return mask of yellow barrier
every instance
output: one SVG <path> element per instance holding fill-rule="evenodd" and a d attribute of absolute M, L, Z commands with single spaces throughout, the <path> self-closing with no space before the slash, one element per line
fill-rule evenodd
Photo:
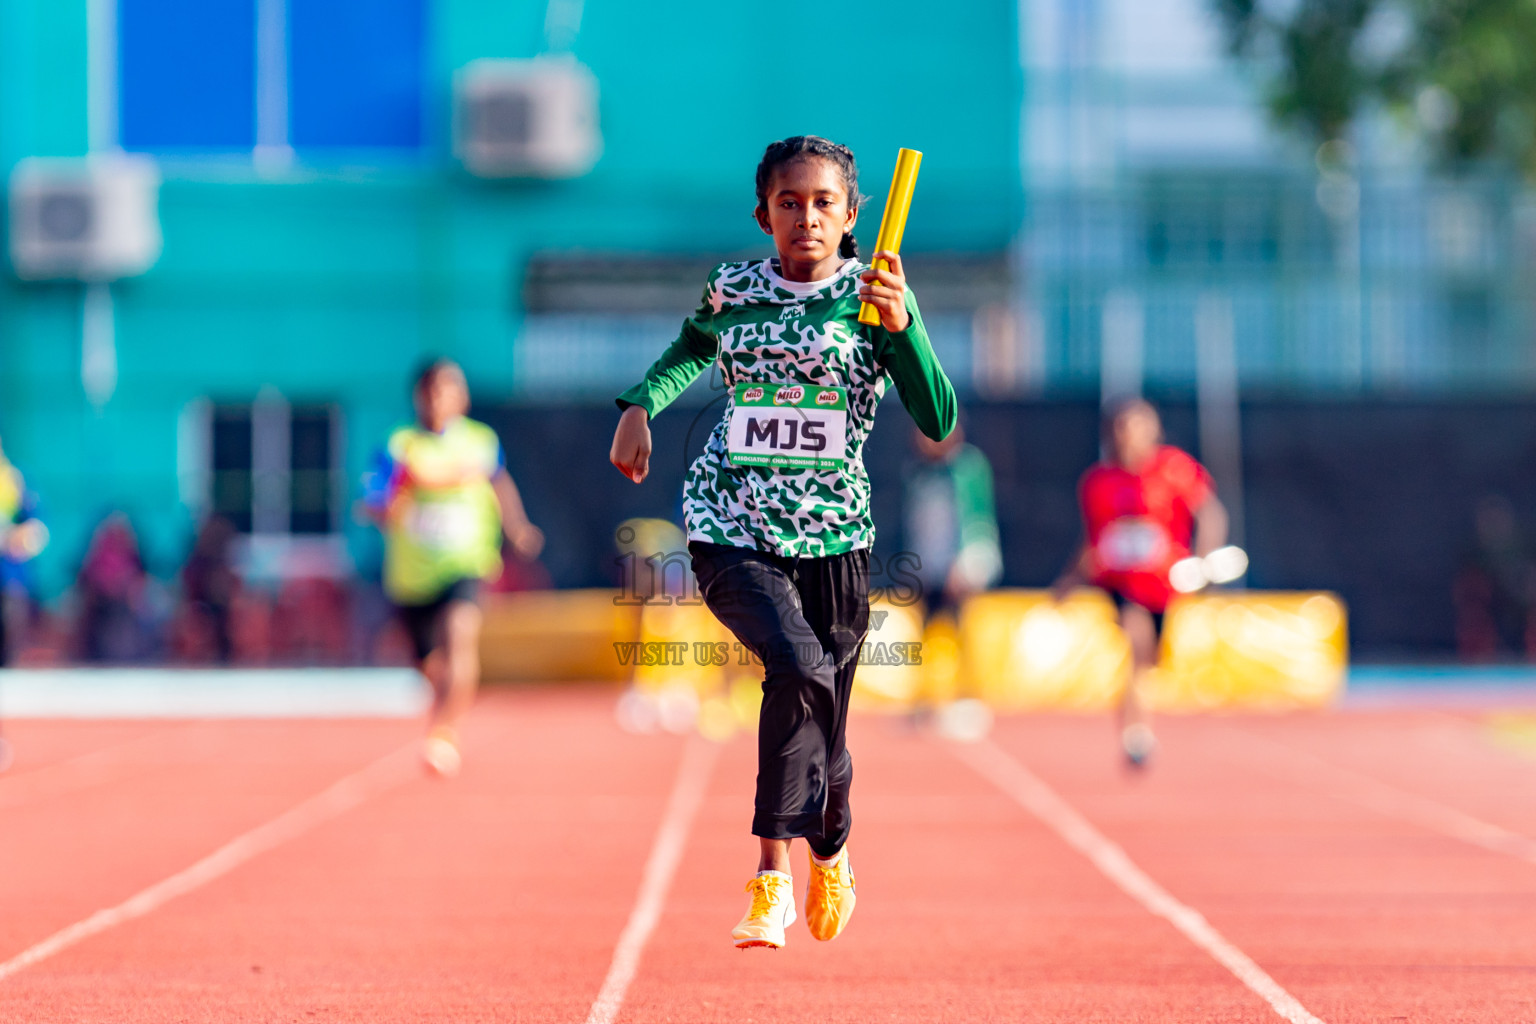
<path fill-rule="evenodd" d="M 640 630 L 640 607 L 615 604 L 619 592 L 605 589 L 559 591 L 539 591 L 486 595 L 481 646 L 482 676 L 487 682 L 580 681 L 622 682 L 629 679 L 633 668 L 622 664 L 615 653 L 614 643 L 633 642 Z"/>
<path fill-rule="evenodd" d="M 761 667 L 749 657 L 744 659 L 735 639 L 702 602 L 687 604 L 664 604 L 653 602 L 645 605 L 640 618 L 639 638 L 646 655 L 633 669 L 633 689 L 662 705 L 676 707 L 680 702 L 690 704 L 699 731 L 709 739 L 724 740 L 740 729 L 755 729 L 761 700 Z"/>
<path fill-rule="evenodd" d="M 659 692 L 669 688 L 686 686 L 701 699 L 724 690 L 737 660 L 733 637 L 702 602 L 686 604 L 665 604 L 650 602 L 644 606 L 640 619 L 639 639 L 645 654 L 634 667 L 633 681 L 636 688 L 650 692 Z"/>
<path fill-rule="evenodd" d="M 1089 588 L 1057 605 L 1044 590 L 998 590 L 970 598 L 956 620 L 941 615 L 924 626 L 919 608 L 875 602 L 852 702 L 858 710 L 900 712 L 976 696 L 998 711 L 1110 709 L 1116 702 L 1129 668 L 1129 650 L 1108 597 Z M 700 729 L 719 737 L 756 724 L 762 669 L 702 604 L 616 605 L 614 590 L 496 594 L 488 597 L 481 655 L 487 681 L 630 681 L 639 693 L 685 697 L 696 708 Z M 1347 625 L 1344 604 L 1332 594 L 1218 591 L 1177 600 L 1167 615 L 1162 663 L 1149 680 L 1148 699 L 1159 710 L 1277 709 L 1325 706 L 1342 692 L 1347 661 Z"/>
<path fill-rule="evenodd" d="M 1217 591 L 1180 599 L 1170 608 L 1165 625 L 1162 666 L 1149 682 L 1149 698 L 1154 707 L 1184 711 L 1219 709 L 1277 710 L 1326 706 L 1343 692 L 1347 663 L 1346 613 L 1342 601 L 1332 594 L 1247 591 Z"/>
<path fill-rule="evenodd" d="M 871 607 L 870 627 L 861 656 L 861 663 L 855 674 L 851 706 L 856 711 L 900 712 L 909 710 L 923 698 L 927 683 L 928 662 L 921 607 L 896 605 L 883 601 L 874 601 Z"/>
<path fill-rule="evenodd" d="M 1118 627 L 1114 606 L 1100 590 L 1081 590 L 1057 605 L 1046 590 L 1000 590 L 978 595 L 964 602 L 959 618 L 959 645 L 964 654 L 962 676 L 963 695 L 978 697 L 1000 712 L 1048 709 L 1095 710 L 1113 706 L 1129 667 L 1129 647 Z"/>
<path fill-rule="evenodd" d="M 1346 615 L 1342 602 L 1331 594 L 1228 591 L 1179 598 L 1168 610 L 1161 664 L 1148 681 L 1148 701 L 1159 710 L 1276 709 L 1326 706 L 1342 691 L 1347 663 Z M 966 603 L 960 615 L 960 641 L 964 657 L 963 688 L 1001 711 L 1045 709 L 1104 710 L 1115 705 L 1129 670 L 1129 646 L 1117 627 L 1114 606 L 1101 592 L 1084 589 L 1057 606 L 1046 591 L 1009 590 L 979 595 Z"/>
<path fill-rule="evenodd" d="M 697 700 L 700 729 L 710 735 L 727 735 L 735 728 L 754 728 L 761 699 L 762 668 L 704 605 L 647 604 L 641 614 L 639 640 L 652 659 L 633 668 L 634 689 L 647 695 L 677 699 L 684 691 Z M 928 665 L 926 655 L 916 664 L 920 651 L 927 651 L 920 608 L 875 602 L 871 610 L 871 626 L 856 674 L 852 706 L 859 711 L 903 712 L 923 699 Z"/>

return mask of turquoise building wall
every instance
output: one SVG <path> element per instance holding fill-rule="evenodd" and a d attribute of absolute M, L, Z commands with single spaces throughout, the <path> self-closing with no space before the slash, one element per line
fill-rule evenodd
<path fill-rule="evenodd" d="M 546 250 L 682 253 L 732 252 L 763 243 L 750 219 L 753 168 L 766 141 L 808 131 L 849 143 L 861 157 L 865 191 L 875 200 L 858 234 L 870 246 L 898 145 L 927 154 L 907 249 L 998 252 L 1014 238 L 1021 216 L 1019 121 L 1021 83 L 1013 2 L 942 6 L 915 0 L 891 0 L 879 8 L 790 0 L 769 7 L 689 0 L 657 5 L 588 0 L 572 50 L 598 77 L 604 152 L 593 173 L 570 182 L 484 182 L 465 175 L 450 158 L 448 134 L 452 72 L 477 57 L 533 57 L 542 45 L 545 4 L 484 0 L 428 0 L 425 146 L 415 153 L 300 151 L 292 168 L 264 178 L 245 157 L 161 154 L 164 254 L 149 274 L 113 285 L 119 375 L 115 394 L 99 413 L 86 401 L 80 381 L 81 285 L 24 283 L 0 273 L 0 439 L 41 495 L 56 540 L 39 565 L 43 591 L 55 595 L 70 580 L 93 523 L 109 508 L 134 515 L 153 571 L 168 576 L 185 554 L 193 525 L 177 491 L 177 418 L 194 399 L 247 402 L 268 385 L 292 402 L 335 402 L 346 418 L 346 473 L 355 481 L 388 426 L 406 414 L 406 374 L 422 354 L 445 353 L 462 360 L 482 400 L 513 393 L 522 268 L 531 254 Z M 86 0 L 0 0 L 0 173 L 25 156 L 71 156 L 86 151 Z"/>

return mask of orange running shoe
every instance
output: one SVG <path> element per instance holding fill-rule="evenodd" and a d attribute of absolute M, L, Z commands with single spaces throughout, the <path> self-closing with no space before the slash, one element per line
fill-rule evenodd
<path fill-rule="evenodd" d="M 731 932 L 737 948 L 767 947 L 776 949 L 785 946 L 785 930 L 796 918 L 794 907 L 793 882 L 789 876 L 778 873 L 764 873 L 756 876 L 748 882 L 745 890 L 752 896 L 746 915 Z"/>
<path fill-rule="evenodd" d="M 808 928 L 815 939 L 829 942 L 843 931 L 852 915 L 856 901 L 855 881 L 850 864 L 846 845 L 829 867 L 818 864 L 813 853 L 811 857 L 811 875 L 806 898 L 806 916 Z"/>

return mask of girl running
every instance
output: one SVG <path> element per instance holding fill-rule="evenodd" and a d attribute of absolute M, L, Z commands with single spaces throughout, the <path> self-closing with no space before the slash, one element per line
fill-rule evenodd
<path fill-rule="evenodd" d="M 463 370 L 449 359 L 429 361 L 415 378 L 412 391 L 417 421 L 393 432 L 370 480 L 368 503 L 385 536 L 384 587 L 409 635 L 418 668 L 432 686 L 434 701 L 422 758 L 430 771 L 452 777 L 460 768 L 458 724 L 473 701 L 479 680 L 480 591 L 484 582 L 500 573 L 503 533 L 517 557 L 534 558 L 542 548 L 543 534 L 528 520 L 515 485 L 506 470 L 501 444 L 492 428 L 468 418 L 469 394 Z"/>
<path fill-rule="evenodd" d="M 1083 582 L 1103 588 L 1117 605 L 1121 626 L 1132 647 L 1132 666 L 1119 709 L 1122 751 L 1132 767 L 1143 767 L 1156 745 L 1141 687 L 1158 658 L 1164 614 L 1175 591 L 1169 579 L 1172 566 L 1193 554 L 1203 557 L 1224 544 L 1229 520 L 1205 468 L 1181 449 L 1163 444 L 1160 416 L 1149 402 L 1136 397 L 1107 406 L 1100 426 L 1106 459 L 1086 472 L 1078 489 L 1087 540 L 1054 588 L 1059 599 Z"/>
<path fill-rule="evenodd" d="M 48 531 L 37 515 L 36 497 L 29 491 L 20 472 L 7 460 L 4 450 L 0 447 L 0 670 L 8 664 L 10 653 L 7 634 L 7 603 L 13 589 L 20 591 L 24 600 L 26 581 L 25 564 L 44 550 L 49 538 Z M 0 734 L 0 773 L 12 764 L 13 752 L 9 740 Z"/>
<path fill-rule="evenodd" d="M 709 277 L 701 305 L 641 383 L 618 398 L 622 414 L 611 449 L 611 462 L 638 484 L 646 478 L 652 448 L 648 422 L 717 359 L 730 395 L 722 418 L 687 475 L 683 501 L 692 563 L 707 605 L 765 665 L 753 834 L 759 837 L 759 857 L 746 914 L 731 934 L 737 947 L 781 947 L 794 916 L 790 841 L 804 837 L 811 851 L 806 920 L 814 938 L 830 941 L 843 930 L 855 905 L 855 887 L 849 861 L 851 759 L 844 743 L 848 701 L 868 618 L 868 552 L 874 538 L 862 449 L 889 381 L 924 434 L 942 440 L 956 423 L 955 392 L 937 362 L 896 253 L 879 252 L 891 269 L 877 272 L 858 262 L 854 229 L 860 205 L 856 162 L 848 148 L 812 135 L 771 143 L 757 168 L 755 218 L 774 243 L 778 258 L 720 265 Z M 878 308 L 880 327 L 862 326 L 857 319 L 861 299 Z"/>

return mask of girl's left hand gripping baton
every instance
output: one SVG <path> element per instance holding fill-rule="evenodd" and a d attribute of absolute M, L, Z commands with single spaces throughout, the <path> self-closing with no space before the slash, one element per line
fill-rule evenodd
<path fill-rule="evenodd" d="M 876 250 L 898 253 L 911 204 L 922 153 L 911 149 L 900 148 L 897 162 L 877 239 Z M 875 326 L 881 322 L 878 310 L 868 302 L 862 302 L 857 320 L 864 325 Z M 888 263 L 883 259 L 876 259 L 871 267 L 876 270 L 888 270 Z"/>

